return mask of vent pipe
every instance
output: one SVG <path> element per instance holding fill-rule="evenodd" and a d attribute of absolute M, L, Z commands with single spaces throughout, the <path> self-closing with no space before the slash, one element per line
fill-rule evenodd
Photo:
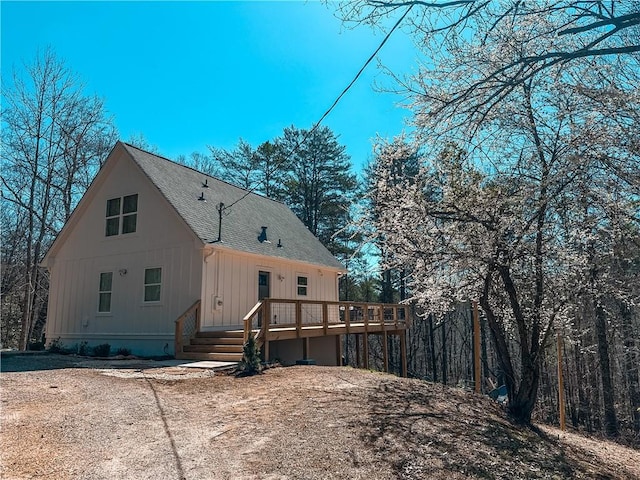
<path fill-rule="evenodd" d="M 222 214 L 224 210 L 224 203 L 220 202 L 219 207 L 218 205 L 219 220 L 219 224 L 218 237 L 217 242 L 221 242 L 221 238 L 222 218 Z"/>
<path fill-rule="evenodd" d="M 262 243 L 266 242 L 269 243 L 266 232 L 267 228 L 266 226 L 262 226 L 261 228 L 262 230 L 259 236 L 258 235 L 258 240 Z"/>

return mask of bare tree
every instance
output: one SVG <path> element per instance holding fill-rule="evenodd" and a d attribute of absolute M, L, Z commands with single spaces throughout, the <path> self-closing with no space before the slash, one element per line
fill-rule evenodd
<path fill-rule="evenodd" d="M 522 47 L 522 55 L 504 57 L 502 62 L 494 68 L 481 71 L 462 82 L 457 82 L 446 99 L 434 98 L 433 111 L 450 110 L 477 115 L 487 115 L 493 107 L 505 99 L 519 86 L 552 67 L 590 58 L 609 57 L 632 54 L 640 51 L 640 5 L 636 2 L 597 0 L 536 0 L 532 1 L 514 0 L 499 2 L 484 0 L 360 0 L 337 4 L 336 15 L 348 26 L 366 25 L 383 30 L 387 28 L 388 19 L 410 9 L 404 30 L 414 37 L 423 57 L 423 69 L 430 69 L 431 58 L 438 58 L 442 53 L 469 46 L 469 38 L 478 51 L 494 51 L 495 44 L 489 32 L 512 30 L 511 40 Z M 401 82 L 409 93 L 418 93 L 409 82 Z M 521 28 L 516 35 L 513 26 Z"/>
<path fill-rule="evenodd" d="M 14 226 L 21 229 L 24 246 L 19 259 L 8 254 L 6 258 L 18 263 L 21 274 L 20 289 L 20 329 L 19 348 L 25 349 L 32 336 L 34 323 L 46 304 L 47 278 L 38 267 L 42 257 L 71 212 L 115 140 L 115 129 L 105 114 L 103 103 L 98 97 L 84 96 L 79 79 L 49 50 L 38 56 L 33 65 L 27 67 L 26 78 L 14 73 L 12 86 L 4 93 L 5 99 L 2 112 L 3 129 L 2 138 L 2 204 L 22 220 Z M 7 269 L 3 268 L 3 288 Z"/>

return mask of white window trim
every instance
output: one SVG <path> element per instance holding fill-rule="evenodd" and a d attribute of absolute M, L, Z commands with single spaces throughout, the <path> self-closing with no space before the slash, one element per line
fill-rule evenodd
<path fill-rule="evenodd" d="M 132 237 L 137 235 L 139 228 L 139 205 L 140 195 L 138 192 L 134 192 L 122 195 L 110 197 L 105 200 L 105 205 L 107 205 L 110 200 L 120 199 L 120 207 L 118 215 L 107 216 L 105 211 L 104 224 L 104 239 L 120 238 L 124 236 L 128 237 Z M 136 214 L 136 228 L 134 232 L 123 233 L 124 221 L 124 217 Z M 135 195 L 137 195 L 136 210 L 127 214 L 123 213 L 124 207 L 124 198 Z M 118 218 L 118 233 L 113 235 L 106 235 L 106 225 L 108 219 Z"/>
<path fill-rule="evenodd" d="M 111 273 L 111 289 L 107 292 L 110 293 L 109 311 L 100 311 L 100 294 L 107 293 L 106 289 L 105 291 L 100 290 L 100 284 L 99 282 L 98 289 L 98 296 L 96 308 L 96 312 L 97 316 L 112 316 L 113 306 L 113 295 L 114 271 L 112 270 L 106 269 L 104 270 L 100 270 L 98 276 L 100 283 L 101 276 L 106 273 Z"/>
<path fill-rule="evenodd" d="M 165 270 L 163 266 L 159 265 L 144 267 L 143 271 L 142 280 L 142 306 L 154 306 L 161 305 L 163 301 L 164 295 L 165 274 Z M 158 269 L 158 267 L 161 271 L 161 280 L 159 284 L 146 284 L 145 281 L 146 271 L 152 269 Z M 159 300 L 153 300 L 149 301 L 145 300 L 145 288 L 149 285 L 160 285 L 160 295 Z"/>
<path fill-rule="evenodd" d="M 309 298 L 310 286 L 310 276 L 308 273 L 300 272 L 296 272 L 295 277 L 296 280 L 295 285 L 295 289 L 296 297 Z M 304 277 L 307 281 L 306 285 L 302 285 L 298 282 L 299 277 Z M 306 294 L 299 294 L 299 287 L 306 287 Z"/>

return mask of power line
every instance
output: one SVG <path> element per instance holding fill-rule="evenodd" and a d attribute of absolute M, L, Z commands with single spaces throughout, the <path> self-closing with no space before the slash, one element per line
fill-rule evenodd
<path fill-rule="evenodd" d="M 300 141 L 296 141 L 296 144 L 292 150 L 278 162 L 277 161 L 270 173 L 275 172 L 284 162 L 292 157 L 315 131 L 319 127 L 321 123 L 331 112 L 337 105 L 342 98 L 355 83 L 366 68 L 376 56 L 413 7 L 413 4 L 411 4 L 386 35 L 380 44 L 373 53 L 366 61 L 351 81 L 338 96 L 333 103 L 313 126 L 310 130 L 308 130 Z M 229 205 L 224 207 L 225 212 L 226 211 L 255 191 L 257 186 L 248 189 L 244 195 Z"/>

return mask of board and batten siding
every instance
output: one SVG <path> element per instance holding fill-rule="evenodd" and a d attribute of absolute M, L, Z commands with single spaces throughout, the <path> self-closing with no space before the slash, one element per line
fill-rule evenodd
<path fill-rule="evenodd" d="M 202 246 L 164 198 L 148 180 L 135 164 L 123 156 L 109 165 L 111 171 L 92 186 L 90 202 L 85 202 L 59 245 L 49 260 L 48 265 L 51 276 L 46 334 L 48 343 L 58 338 L 66 346 L 87 342 L 90 346 L 108 342 L 114 350 L 122 346 L 137 354 L 148 355 L 173 354 L 174 345 L 174 322 L 192 303 L 200 298 L 202 271 Z M 106 207 L 107 199 L 138 194 L 136 232 L 105 237 Z M 144 269 L 162 267 L 160 302 L 144 302 Z M 100 272 L 112 272 L 111 311 L 107 313 L 98 313 Z"/>
<path fill-rule="evenodd" d="M 202 292 L 202 330 L 242 328 L 242 319 L 258 301 L 258 276 L 260 271 L 270 272 L 270 297 L 275 298 L 338 301 L 338 272 L 324 267 L 256 255 L 244 254 L 222 249 L 215 249 L 210 255 L 206 255 L 204 277 Z M 297 276 L 305 276 L 308 280 L 306 297 L 297 294 Z M 222 304 L 216 305 L 218 299 Z"/>

